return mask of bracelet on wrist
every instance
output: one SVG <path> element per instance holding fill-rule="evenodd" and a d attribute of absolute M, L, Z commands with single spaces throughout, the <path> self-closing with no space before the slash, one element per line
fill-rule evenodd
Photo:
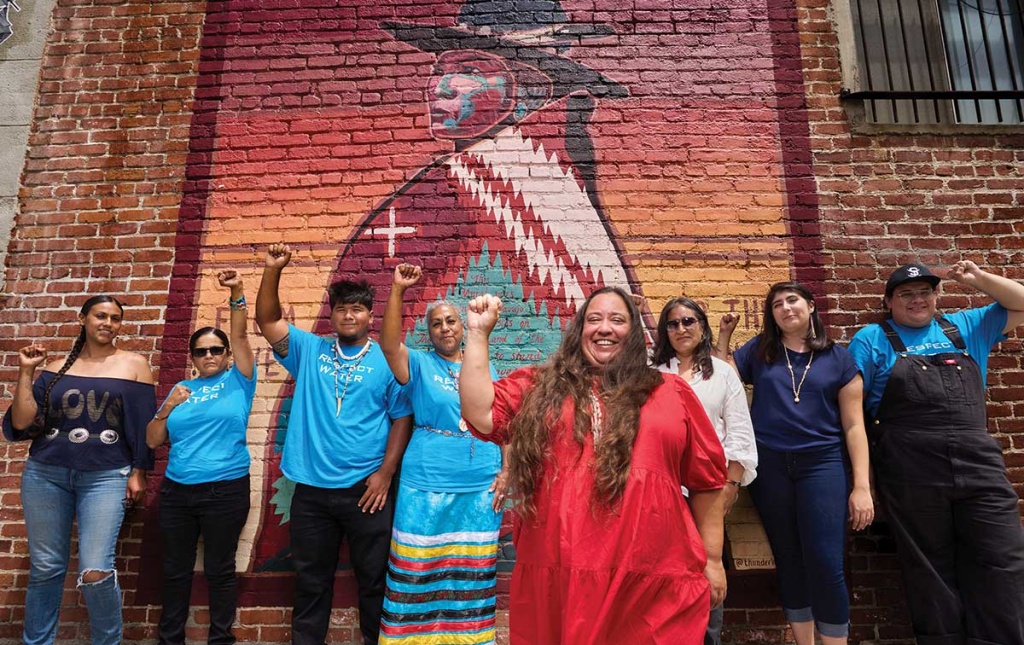
<path fill-rule="evenodd" d="M 742 485 L 740 481 L 736 480 L 728 479 L 725 484 L 730 484 L 736 487 L 737 488 L 742 488 Z"/>
<path fill-rule="evenodd" d="M 163 417 L 159 416 L 159 410 L 153 415 L 153 420 L 166 421 L 169 416 L 169 412 L 164 416 Z"/>

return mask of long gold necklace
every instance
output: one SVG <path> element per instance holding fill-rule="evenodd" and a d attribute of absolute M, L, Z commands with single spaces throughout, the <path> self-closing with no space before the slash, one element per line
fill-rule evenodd
<path fill-rule="evenodd" d="M 814 352 L 812 349 L 807 364 L 798 385 L 796 381 L 795 374 L 790 360 L 788 348 L 783 344 L 786 359 L 787 367 L 791 376 L 792 389 L 795 403 L 799 403 L 800 399 L 799 395 L 810 367 L 813 361 Z"/>
<path fill-rule="evenodd" d="M 336 402 L 336 418 L 340 416 L 343 401 L 354 373 L 358 368 L 361 362 L 370 350 L 372 341 L 368 340 L 364 346 L 355 356 L 349 357 L 344 354 L 340 347 L 340 342 L 336 341 L 333 348 L 332 354 L 335 370 L 334 375 L 334 379 Z M 344 367 L 348 372 L 343 389 L 339 390 L 338 376 Z M 343 366 L 341 363 L 342 359 L 350 364 Z"/>

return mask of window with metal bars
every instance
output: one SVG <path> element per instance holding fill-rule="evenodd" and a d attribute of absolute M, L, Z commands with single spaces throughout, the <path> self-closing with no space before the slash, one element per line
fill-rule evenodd
<path fill-rule="evenodd" d="M 880 124 L 1024 124 L 1024 0 L 847 0 L 854 29 L 858 65 L 856 77 L 857 88 L 843 89 L 843 98 L 863 101 L 866 122 Z"/>

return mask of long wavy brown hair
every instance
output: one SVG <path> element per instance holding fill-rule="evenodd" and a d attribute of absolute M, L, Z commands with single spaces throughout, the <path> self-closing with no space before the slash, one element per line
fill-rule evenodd
<path fill-rule="evenodd" d="M 564 333 L 561 345 L 552 357 L 537 369 L 533 386 L 525 395 L 520 408 L 511 423 L 510 477 L 522 517 L 531 518 L 536 514 L 536 496 L 545 462 L 551 457 L 555 429 L 567 397 L 573 402 L 573 436 L 582 453 L 584 437 L 592 432 L 591 394 L 595 386 L 604 409 L 604 418 L 595 447 L 595 488 L 592 501 L 608 510 L 613 510 L 621 499 L 629 472 L 633 447 L 637 434 L 641 407 L 662 380 L 660 373 L 648 365 L 645 340 L 639 311 L 627 293 L 617 287 L 605 287 L 594 292 L 579 309 Z M 582 333 L 587 311 L 594 298 L 611 292 L 623 300 L 630 314 L 630 329 L 618 353 L 601 369 L 591 365 L 582 352 Z"/>

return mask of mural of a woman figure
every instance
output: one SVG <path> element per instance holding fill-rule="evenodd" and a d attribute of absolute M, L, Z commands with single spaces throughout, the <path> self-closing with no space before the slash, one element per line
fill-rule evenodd
<path fill-rule="evenodd" d="M 217 89 L 197 99 L 190 173 L 176 244 L 174 298 L 169 301 L 165 346 L 186 341 L 190 325 L 217 301 L 216 288 L 195 272 L 253 261 L 254 250 L 284 239 L 297 248 L 296 269 L 282 286 L 291 293 L 285 318 L 302 328 L 325 333 L 324 286 L 341 277 L 367 279 L 376 286 L 378 325 L 390 274 L 401 259 L 424 267 L 416 298 L 405 303 L 402 329 L 410 349 L 427 348 L 425 309 L 442 298 L 463 309 L 470 298 L 490 291 L 505 302 L 502 321 L 491 337 L 493 364 L 500 377 L 523 365 L 542 362 L 557 346 L 563 326 L 583 300 L 598 287 L 617 286 L 644 296 L 653 308 L 684 292 L 718 315 L 731 311 L 741 315 L 741 336 L 759 329 L 758 299 L 763 284 L 790 278 L 796 242 L 791 236 L 779 98 L 781 87 L 772 72 L 774 33 L 757 20 L 736 24 L 738 39 L 760 54 L 739 85 L 720 73 L 736 65 L 732 49 L 717 46 L 699 10 L 672 13 L 673 34 L 641 30 L 643 9 L 614 2 L 427 0 L 411 4 L 386 0 L 332 0 L 317 9 L 279 7 L 270 27 L 263 12 L 234 12 L 235 3 L 210 4 L 206 18 L 218 26 L 204 42 L 200 86 Z M 290 386 L 267 346 L 254 347 L 265 379 L 258 390 L 251 424 L 254 508 L 238 548 L 244 598 L 265 604 L 287 600 L 288 531 L 291 485 L 278 469 L 290 410 Z M 220 74 L 246 46 L 261 54 L 254 73 Z M 741 554 L 734 536 L 731 543 L 738 568 L 772 565 L 758 545 Z M 169 352 L 162 357 L 161 377 L 184 369 Z M 768 11 L 764 0 L 753 0 L 743 10 L 756 18 Z M 346 578 L 339 575 L 338 603 L 344 603 Z M 498 571 L 510 568 L 506 551 Z"/>
<path fill-rule="evenodd" d="M 530 2 L 527 9 L 508 3 L 467 0 L 454 27 L 382 22 L 381 28 L 412 48 L 438 56 L 426 88 L 430 132 L 434 139 L 451 142 L 451 151 L 438 157 L 373 209 L 345 242 L 329 281 L 355 276 L 367 279 L 384 295 L 398 256 L 422 265 L 421 298 L 405 304 L 404 321 L 415 321 L 408 337 L 410 346 L 428 347 L 423 318 L 429 304 L 442 299 L 464 307 L 470 298 L 490 291 L 506 300 L 504 327 L 493 336 L 495 366 L 502 375 L 522 364 L 540 361 L 558 346 L 562 325 L 594 289 L 615 285 L 637 293 L 639 289 L 602 207 L 596 182 L 595 151 L 587 128 L 598 98 L 616 99 L 628 96 L 625 87 L 565 55 L 571 44 L 615 34 L 607 25 L 569 23 L 557 0 Z M 265 518 L 281 516 L 289 500 L 289 489 L 277 468 L 286 414 L 275 414 L 276 438 L 270 443 Z M 287 526 L 266 519 L 256 546 L 254 571 L 277 569 L 287 548 Z M 329 309 L 322 309 L 314 331 L 327 334 Z"/>

